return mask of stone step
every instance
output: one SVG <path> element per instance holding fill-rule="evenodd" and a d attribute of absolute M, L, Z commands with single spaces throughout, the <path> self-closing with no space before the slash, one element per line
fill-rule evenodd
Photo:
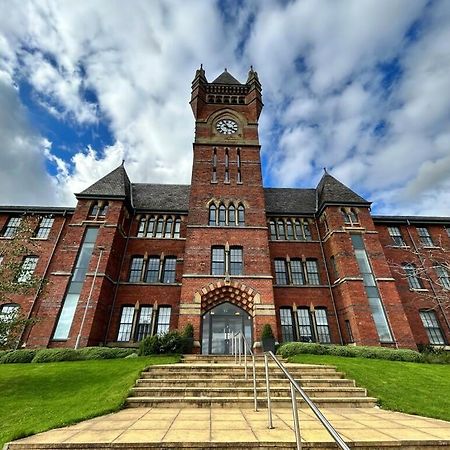
<path fill-rule="evenodd" d="M 205 449 L 222 450 L 239 449 L 280 450 L 293 450 L 297 448 L 294 442 L 233 442 L 232 443 L 214 442 L 151 442 L 147 443 L 137 442 L 130 445 L 129 443 L 65 443 L 61 444 L 57 443 L 52 444 L 44 443 L 40 443 L 26 444 L 18 442 L 13 442 L 9 444 L 8 450 L 102 450 L 108 449 L 113 450 L 124 450 L 175 449 L 192 450 Z M 430 441 L 415 441 L 410 445 L 399 445 L 397 440 L 394 442 L 390 441 L 384 442 L 380 441 L 366 442 L 348 443 L 350 448 L 360 450 L 416 450 L 420 449 L 427 450 L 444 450 L 450 448 L 450 442 L 442 442 L 438 443 L 432 440 Z M 302 450 L 318 449 L 325 450 L 336 450 L 336 445 L 329 442 L 302 442 Z"/>
<path fill-rule="evenodd" d="M 215 407 L 232 408 L 236 407 L 245 408 L 252 408 L 254 404 L 254 397 L 186 397 L 188 396 L 174 397 L 127 397 L 126 404 L 127 407 L 160 407 L 169 408 L 196 407 L 200 408 L 205 407 Z M 313 402 L 320 408 L 363 408 L 374 407 L 377 399 L 369 397 L 356 397 L 352 398 L 346 397 L 327 398 L 321 397 L 316 397 Z M 273 397 L 271 399 L 274 407 L 288 407 L 292 404 L 290 397 Z M 267 401 L 266 397 L 258 397 L 258 403 L 261 405 L 266 405 Z M 299 408 L 307 407 L 306 403 L 299 397 L 298 402 Z"/>
<path fill-rule="evenodd" d="M 131 395 L 135 397 L 157 397 L 161 396 L 168 397 L 240 397 L 253 397 L 253 388 L 249 387 L 194 387 L 188 386 L 186 387 L 166 387 L 162 389 L 159 387 L 136 387 L 131 389 Z M 352 398 L 358 398 L 366 396 L 366 390 L 362 388 L 350 387 L 351 388 L 327 387 L 305 387 L 303 391 L 311 398 L 335 398 L 339 397 Z M 288 397 L 290 394 L 290 387 L 271 387 L 271 397 Z M 266 391 L 265 387 L 257 387 L 257 395 L 265 395 Z"/>
<path fill-rule="evenodd" d="M 237 379 L 218 377 L 213 379 L 209 378 L 195 378 L 193 377 L 188 379 L 184 378 L 144 378 L 138 379 L 136 383 L 140 387 L 148 386 L 161 388 L 175 386 L 184 386 L 188 385 L 194 387 L 218 387 L 220 386 L 253 387 L 253 381 L 250 373 L 247 381 L 242 377 Z M 322 379 L 316 378 L 306 378 L 302 379 L 296 379 L 300 386 L 307 387 L 355 387 L 355 381 L 341 378 L 326 378 Z M 270 387 L 277 387 L 288 386 L 288 380 L 285 378 L 270 378 Z M 257 378 L 256 382 L 258 387 L 265 387 L 265 378 Z"/>
<path fill-rule="evenodd" d="M 141 378 L 146 379 L 156 379 L 175 378 L 188 380 L 201 378 L 206 379 L 220 379 L 225 378 L 235 380 L 244 379 L 244 370 L 228 371 L 223 370 L 213 371 L 201 370 L 197 371 L 193 370 L 185 371 L 181 370 L 173 371 L 168 371 L 156 369 L 152 369 L 154 370 L 142 372 Z M 294 371 L 290 371 L 291 374 L 296 380 L 309 379 L 313 378 L 318 379 L 344 379 L 344 374 L 341 372 L 329 372 L 319 373 L 307 371 L 302 372 Z M 284 376 L 281 371 L 269 371 L 271 378 L 281 378 Z M 257 378 L 264 378 L 265 376 L 264 371 L 256 371 Z M 248 373 L 248 377 L 252 377 L 252 372 L 249 368 Z"/>

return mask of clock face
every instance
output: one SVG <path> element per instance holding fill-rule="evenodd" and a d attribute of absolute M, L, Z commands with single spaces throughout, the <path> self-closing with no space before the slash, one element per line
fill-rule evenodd
<path fill-rule="evenodd" d="M 230 119 L 224 119 L 219 121 L 218 121 L 216 125 L 216 128 L 219 133 L 228 135 L 236 133 L 238 129 L 238 126 L 236 122 Z"/>

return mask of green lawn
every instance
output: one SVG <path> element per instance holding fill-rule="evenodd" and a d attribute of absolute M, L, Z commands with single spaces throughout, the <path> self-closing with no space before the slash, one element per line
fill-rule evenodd
<path fill-rule="evenodd" d="M 425 364 L 369 359 L 338 357 L 327 355 L 314 355 L 304 354 L 289 358 L 290 362 L 334 365 L 350 379 L 355 379 L 358 386 L 367 388 L 369 395 L 379 399 L 379 403 L 383 408 L 408 413 L 443 419 L 450 421 L 450 365 Z"/>
<path fill-rule="evenodd" d="M 130 388 L 138 377 L 139 373 L 148 365 L 178 362 L 179 358 L 175 356 L 158 356 L 156 357 L 144 357 L 129 359 L 99 360 L 37 364 L 10 364 L 0 365 L 0 448 L 8 441 L 53 428 L 77 422 L 81 420 L 117 410 L 122 406 Z"/>

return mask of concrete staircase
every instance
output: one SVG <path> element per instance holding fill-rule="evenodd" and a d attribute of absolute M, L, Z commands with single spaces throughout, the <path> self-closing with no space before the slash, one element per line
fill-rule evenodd
<path fill-rule="evenodd" d="M 274 364 L 270 364 L 274 429 L 267 429 L 267 410 L 263 358 L 257 357 L 257 387 L 259 412 L 253 412 L 253 386 L 251 363 L 248 367 L 248 380 L 244 379 L 244 366 L 235 366 L 233 358 L 220 356 L 185 356 L 182 364 L 154 366 L 144 371 L 130 392 L 125 408 L 116 413 L 92 419 L 66 428 L 53 430 L 7 444 L 4 450 L 80 450 L 131 449 L 135 450 L 176 449 L 213 449 L 217 450 L 244 449 L 262 449 L 293 450 L 295 446 L 288 382 Z M 439 450 L 450 449 L 450 423 L 427 418 L 407 415 L 375 408 L 376 399 L 366 396 L 366 390 L 355 386 L 355 382 L 346 378 L 332 366 L 285 364 L 289 371 L 336 428 L 352 450 Z M 303 450 L 310 449 L 330 450 L 338 448 L 324 428 L 300 400 L 299 411 Z"/>
<path fill-rule="evenodd" d="M 138 379 L 127 400 L 127 407 L 180 407 L 184 406 L 197 407 L 252 408 L 254 403 L 251 359 L 248 360 L 248 379 L 244 379 L 244 366 L 234 365 L 234 358 L 223 356 L 186 356 L 182 364 L 149 367 Z M 373 407 L 376 403 L 376 399 L 367 396 L 366 390 L 355 386 L 355 381 L 346 379 L 333 366 L 285 364 L 291 374 L 310 397 L 319 407 L 336 408 Z M 274 407 L 290 407 L 290 384 L 275 364 L 270 364 L 271 399 Z M 258 356 L 256 369 L 258 406 L 265 407 L 267 402 L 263 358 Z M 299 407 L 305 406 L 303 401 L 299 398 Z"/>

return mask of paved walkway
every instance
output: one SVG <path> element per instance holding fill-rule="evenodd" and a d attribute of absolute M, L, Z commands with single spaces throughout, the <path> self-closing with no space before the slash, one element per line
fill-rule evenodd
<path fill-rule="evenodd" d="M 9 448 L 14 449 L 33 448 L 32 444 L 57 443 L 123 443 L 202 442 L 206 443 L 233 442 L 294 442 L 294 436 L 291 411 L 287 409 L 274 409 L 273 419 L 274 429 L 267 429 L 267 409 L 256 412 L 248 409 L 210 408 L 129 408 L 116 413 L 103 416 L 61 429 L 56 429 L 13 442 Z M 441 441 L 450 441 L 450 422 L 382 410 L 377 408 L 353 409 L 324 409 L 322 411 L 347 442 L 355 441 L 371 443 L 384 442 L 411 444 L 415 441 L 424 441 L 437 444 Z M 300 422 L 302 439 L 307 442 L 330 442 L 331 438 L 311 412 L 307 410 L 300 410 Z"/>

